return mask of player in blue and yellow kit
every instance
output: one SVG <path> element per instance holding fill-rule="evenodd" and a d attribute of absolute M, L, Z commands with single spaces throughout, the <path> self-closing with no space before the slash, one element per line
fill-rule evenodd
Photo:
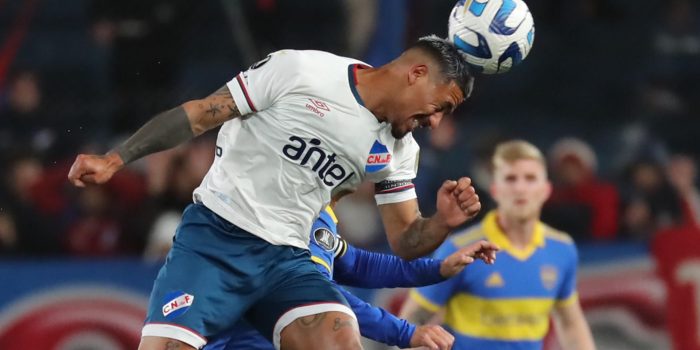
<path fill-rule="evenodd" d="M 472 244 L 454 252 L 444 259 L 418 259 L 411 261 L 405 261 L 395 256 L 365 251 L 354 247 L 346 243 L 337 232 L 337 219 L 330 205 L 320 215 L 313 226 L 309 247 L 311 256 L 321 274 L 334 282 L 366 288 L 381 288 L 421 286 L 438 283 L 459 273 L 476 258 L 490 264 L 494 262 L 496 245 L 485 241 L 477 241 Z M 432 349 L 448 349 L 452 346 L 454 338 L 440 326 L 416 326 L 362 300 L 336 284 L 336 287 L 347 300 L 350 307 L 357 316 L 362 336 L 389 345 L 394 345 L 403 348 L 425 346 Z M 204 350 L 232 350 L 236 349 L 269 350 L 274 349 L 273 345 L 244 320 L 225 335 L 215 339 L 205 346 Z M 245 315 L 253 319 L 256 315 Z"/>
<path fill-rule="evenodd" d="M 546 225 L 539 220 L 541 209 L 552 189 L 547 177 L 544 159 L 537 147 L 524 141 L 517 140 L 499 144 L 493 158 L 493 177 L 490 190 L 498 208 L 487 214 L 481 223 L 451 237 L 435 253 L 436 258 L 446 256 L 466 245 L 484 238 L 502 248 L 497 261 L 492 267 L 478 262 L 469 267 L 469 271 L 439 284 L 412 290 L 400 315 L 418 324 L 427 323 L 444 307 L 443 325 L 455 336 L 454 350 L 475 349 L 541 349 L 549 327 L 550 313 L 553 317 L 562 348 L 590 350 L 595 348 L 589 328 L 582 313 L 576 291 L 577 252 L 574 243 L 569 236 Z"/>

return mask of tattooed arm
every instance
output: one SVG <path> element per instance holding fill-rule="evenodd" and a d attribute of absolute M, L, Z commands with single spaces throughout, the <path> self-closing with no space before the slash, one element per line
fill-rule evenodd
<path fill-rule="evenodd" d="M 142 127 L 125 142 L 114 150 L 121 158 L 124 164 L 140 158 L 147 155 L 174 147 L 188 140 L 222 124 L 228 120 L 241 116 L 227 87 L 223 87 L 204 99 L 189 101 L 180 106 L 157 115 Z"/>
<path fill-rule="evenodd" d="M 203 99 L 189 101 L 176 108 L 163 112 L 155 116 L 138 130 L 126 141 L 105 155 L 78 155 L 68 174 L 69 180 L 78 187 L 84 187 L 86 183 L 102 184 L 110 179 L 114 173 L 130 162 L 150 154 L 169 149 L 241 115 L 227 87 L 225 86 Z"/>
<path fill-rule="evenodd" d="M 433 216 L 426 218 L 421 215 L 416 199 L 393 203 L 379 205 L 380 213 L 392 251 L 402 258 L 410 260 L 432 253 L 445 239 L 450 231 L 475 216 L 479 212 L 481 205 L 469 178 L 461 178 L 456 181 L 445 181 L 438 191 L 437 202 L 437 211 Z"/>

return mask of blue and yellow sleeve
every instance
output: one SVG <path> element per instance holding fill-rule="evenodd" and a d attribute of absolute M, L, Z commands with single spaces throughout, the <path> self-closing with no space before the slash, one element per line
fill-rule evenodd
<path fill-rule="evenodd" d="M 428 285 L 440 282 L 444 280 L 440 273 L 441 260 L 424 258 L 407 261 L 393 255 L 371 252 L 356 248 L 350 245 L 346 245 L 345 253 L 335 259 L 333 279 L 342 284 L 367 288 L 379 288 L 412 287 Z"/>
<path fill-rule="evenodd" d="M 380 308 L 370 305 L 339 286 L 337 286 L 338 290 L 344 295 L 358 320 L 361 336 L 392 346 L 397 346 L 401 348 L 406 348 L 410 347 L 410 340 L 415 331 L 416 327 L 405 320 L 396 317 L 390 313 Z"/>
<path fill-rule="evenodd" d="M 442 282 L 424 287 L 413 289 L 409 292 L 409 297 L 415 301 L 425 309 L 434 312 L 439 311 L 442 306 L 444 306 L 453 293 L 453 291 L 458 280 L 457 278 L 452 278 Z M 442 260 L 458 250 L 457 249 L 452 241 L 448 240 L 439 247 L 434 254 L 434 258 Z"/>
<path fill-rule="evenodd" d="M 559 307 L 566 306 L 578 300 L 576 289 L 577 276 L 578 256 L 576 245 L 572 244 L 566 248 L 568 248 L 564 257 L 563 265 L 566 268 L 563 270 L 562 283 L 560 289 L 557 295 L 556 306 Z"/>

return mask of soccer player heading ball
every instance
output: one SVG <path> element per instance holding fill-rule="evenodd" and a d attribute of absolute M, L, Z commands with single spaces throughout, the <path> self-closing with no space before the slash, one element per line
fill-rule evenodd
<path fill-rule="evenodd" d="M 276 52 L 231 79 L 224 87 L 202 99 L 190 101 L 154 117 L 122 144 L 105 155 L 78 155 L 67 177 L 77 186 L 106 183 L 114 173 L 133 160 L 177 145 L 220 125 L 214 163 L 194 194 L 194 203 L 187 207 L 176 233 L 173 247 L 153 286 L 140 349 L 162 349 L 169 345 L 200 349 L 211 338 L 232 327 L 245 314 L 256 329 L 282 349 L 361 349 L 357 321 L 343 296 L 317 271 L 307 249 L 312 222 L 333 197 L 355 189 L 365 179 L 376 183 L 376 199 L 392 251 L 408 260 L 431 253 L 454 228 L 478 214 L 481 205 L 469 178 L 445 181 L 438 191 L 436 214 L 426 218 L 421 215 L 412 182 L 415 175 L 419 149 L 410 132 L 419 127 L 435 127 L 470 95 L 474 79 L 454 44 L 433 36 L 422 38 L 392 62 L 375 69 L 360 61 L 323 52 L 286 50 Z"/>

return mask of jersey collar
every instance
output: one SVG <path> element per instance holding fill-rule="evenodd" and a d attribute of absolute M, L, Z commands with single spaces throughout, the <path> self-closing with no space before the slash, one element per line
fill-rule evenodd
<path fill-rule="evenodd" d="M 545 243 L 544 238 L 544 225 L 539 220 L 535 225 L 532 240 L 525 248 L 520 249 L 512 245 L 507 236 L 502 230 L 498 224 L 497 219 L 497 213 L 495 210 L 488 213 L 482 222 L 482 228 L 488 240 L 497 245 L 503 250 L 507 252 L 519 260 L 523 261 L 528 259 L 539 247 L 543 247 Z"/>
<path fill-rule="evenodd" d="M 364 107 L 366 107 L 357 90 L 357 70 L 362 69 L 369 68 L 369 66 L 360 64 L 350 64 L 348 67 L 348 80 L 350 88 L 358 104 Z"/>

